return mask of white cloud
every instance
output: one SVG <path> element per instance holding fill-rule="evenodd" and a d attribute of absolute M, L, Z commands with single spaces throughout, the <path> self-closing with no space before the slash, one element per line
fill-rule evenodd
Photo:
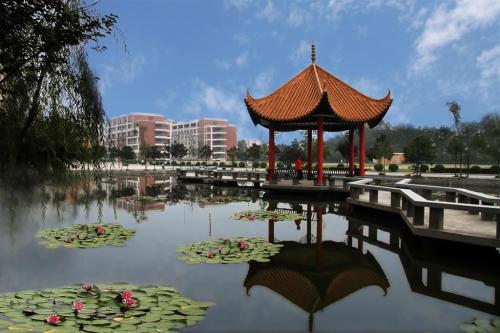
<path fill-rule="evenodd" d="M 243 11 L 250 7 L 254 1 L 252 0 L 224 0 L 224 3 L 226 7 L 233 7 L 235 8 L 239 11 Z"/>
<path fill-rule="evenodd" d="M 382 86 L 379 81 L 369 78 L 363 77 L 354 82 L 350 85 L 360 92 L 372 98 L 383 98 L 387 93 L 387 89 Z"/>
<path fill-rule="evenodd" d="M 489 85 L 494 82 L 500 82 L 500 43 L 494 47 L 488 50 L 485 50 L 477 57 L 476 64 L 481 71 L 481 81 L 485 86 Z"/>
<path fill-rule="evenodd" d="M 270 92 L 269 90 L 274 78 L 274 70 L 270 70 L 264 71 L 258 74 L 255 80 L 252 91 L 252 95 L 254 95 L 254 97 L 260 97 L 269 94 Z"/>
<path fill-rule="evenodd" d="M 293 49 L 290 54 L 290 59 L 294 65 L 301 65 L 306 64 L 309 60 L 310 62 L 311 48 L 311 43 L 304 40 L 301 40 L 296 48 Z"/>
<path fill-rule="evenodd" d="M 250 38 L 247 33 L 242 32 L 235 34 L 233 37 L 239 45 L 245 45 L 249 43 L 250 42 Z"/>
<path fill-rule="evenodd" d="M 279 10 L 274 4 L 272 1 L 269 1 L 264 8 L 263 8 L 257 13 L 257 17 L 263 19 L 267 20 L 268 22 L 272 23 L 278 19 L 281 15 L 280 11 Z"/>
<path fill-rule="evenodd" d="M 217 59 L 214 60 L 214 61 L 217 67 L 219 67 L 223 69 L 227 70 L 231 68 L 231 63 L 223 60 Z"/>
<path fill-rule="evenodd" d="M 102 65 L 98 84 L 101 94 L 103 94 L 117 82 L 124 83 L 128 84 L 133 82 L 136 78 L 143 70 L 146 64 L 146 58 L 143 56 L 135 56 L 123 62 L 116 65 Z"/>
<path fill-rule="evenodd" d="M 301 8 L 300 8 L 295 5 L 293 5 L 291 10 L 288 16 L 287 22 L 292 26 L 301 26 L 305 21 L 305 11 Z"/>
<path fill-rule="evenodd" d="M 235 65 L 238 67 L 243 67 L 247 65 L 248 64 L 248 60 L 249 56 L 248 52 L 245 52 L 236 57 L 235 61 Z"/>
<path fill-rule="evenodd" d="M 411 71 L 415 73 L 424 71 L 439 58 L 436 54 L 437 50 L 451 43 L 459 41 L 464 35 L 479 28 L 484 27 L 494 22 L 500 14 L 500 1 L 496 0 L 458 0 L 453 8 L 449 9 L 444 5 L 437 6 L 427 19 L 424 26 L 424 30 L 416 41 L 415 46 L 417 55 L 415 61 L 412 65 Z"/>
<path fill-rule="evenodd" d="M 249 52 L 244 52 L 236 57 L 233 61 L 228 61 L 219 59 L 215 59 L 214 62 L 216 66 L 225 70 L 228 70 L 232 68 L 232 67 L 236 67 L 241 68 L 247 66 L 249 61 Z"/>

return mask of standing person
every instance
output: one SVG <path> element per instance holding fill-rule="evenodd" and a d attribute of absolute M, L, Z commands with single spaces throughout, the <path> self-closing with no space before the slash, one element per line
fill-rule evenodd
<path fill-rule="evenodd" d="M 295 168 L 297 172 L 298 176 L 299 181 L 300 180 L 304 179 L 303 178 L 302 163 L 300 159 L 297 159 L 295 162 Z"/>

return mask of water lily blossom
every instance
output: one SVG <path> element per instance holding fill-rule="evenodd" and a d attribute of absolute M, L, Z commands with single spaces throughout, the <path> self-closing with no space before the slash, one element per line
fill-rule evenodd
<path fill-rule="evenodd" d="M 53 313 L 46 319 L 47 323 L 54 326 L 58 325 L 60 322 L 60 318 L 57 314 Z"/>
<path fill-rule="evenodd" d="M 224 246 L 221 245 L 218 247 L 218 251 L 221 252 L 224 250 Z"/>
<path fill-rule="evenodd" d="M 93 285 L 88 283 L 86 283 L 82 285 L 82 287 L 85 291 L 89 292 L 93 289 Z"/>
<path fill-rule="evenodd" d="M 211 252 L 208 252 L 207 255 L 208 258 L 213 258 L 214 256 L 215 255 Z"/>
<path fill-rule="evenodd" d="M 65 240 L 66 243 L 70 243 L 74 240 L 73 239 L 69 234 Z"/>
<path fill-rule="evenodd" d="M 103 235 L 105 233 L 105 229 L 103 227 L 99 226 L 97 226 L 95 230 L 99 235 Z"/>
<path fill-rule="evenodd" d="M 76 238 L 78 238 L 79 239 L 81 235 L 80 231 L 77 231 L 76 234 Z"/>
<path fill-rule="evenodd" d="M 73 309 L 75 312 L 79 312 L 83 310 L 85 306 L 85 304 L 78 300 L 76 300 L 73 304 Z"/>
<path fill-rule="evenodd" d="M 123 298 L 122 303 L 126 305 L 128 307 L 132 307 L 136 305 L 136 301 L 134 299 L 130 298 Z"/>
<path fill-rule="evenodd" d="M 242 249 L 243 250 L 248 248 L 248 245 L 245 240 L 243 240 L 239 242 L 239 246 L 241 250 Z"/>
<path fill-rule="evenodd" d="M 123 299 L 132 298 L 132 292 L 127 290 L 124 290 L 121 294 L 121 295 Z"/>

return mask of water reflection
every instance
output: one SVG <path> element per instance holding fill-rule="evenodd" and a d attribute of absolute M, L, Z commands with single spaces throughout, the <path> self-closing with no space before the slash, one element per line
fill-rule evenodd
<path fill-rule="evenodd" d="M 413 236 L 399 220 L 373 214 L 369 216 L 351 215 L 344 211 L 343 202 L 277 198 L 263 198 L 262 191 L 246 188 L 225 188 L 202 185 L 176 184 L 170 177 L 129 177 L 108 179 L 104 182 L 92 179 L 75 179 L 67 184 L 46 184 L 34 188 L 0 189 L 0 291 L 55 287 L 84 281 L 107 282 L 126 280 L 135 284 L 170 284 L 192 297 L 215 300 L 217 305 L 200 325 L 186 331 L 226 332 L 241 331 L 297 331 L 307 326 L 309 315 L 315 331 L 452 331 L 457 329 L 458 323 L 478 317 L 500 316 L 500 262 L 498 253 L 490 249 L 466 248 L 422 242 Z M 282 252 L 267 263 L 210 266 L 206 265 L 190 266 L 177 259 L 175 250 L 179 245 L 202 240 L 236 236 L 261 237 L 284 244 Z M 42 228 L 66 224 L 96 222 L 100 220 L 106 223 L 118 223 L 137 230 L 136 236 L 122 248 L 105 247 L 86 251 L 71 249 L 49 250 L 39 246 L 35 234 Z M 264 209 L 298 213 L 303 217 L 293 221 L 241 223 L 228 218 L 233 212 L 247 209 Z M 142 196 L 155 198 L 150 202 L 133 199 Z M 380 289 L 388 291 L 386 297 Z"/>
<path fill-rule="evenodd" d="M 274 211 L 292 211 L 296 213 L 304 213 L 304 217 L 294 221 L 298 229 L 303 219 L 307 224 L 305 243 L 290 241 L 282 241 L 283 246 L 278 254 L 273 257 L 269 263 L 250 262 L 248 272 L 244 284 L 248 295 L 253 286 L 263 286 L 279 294 L 308 313 L 309 317 L 308 329 L 312 333 L 314 324 L 314 314 L 347 296 L 365 287 L 372 286 L 380 286 L 386 295 L 389 282 L 385 274 L 374 257 L 369 251 L 365 253 L 342 242 L 328 241 L 322 241 L 324 205 L 319 205 L 306 204 L 305 213 L 302 204 L 296 203 L 291 204 L 291 208 L 277 208 L 278 203 L 274 201 L 269 204 L 268 209 Z M 269 220 L 268 238 L 270 242 L 274 241 L 274 220 Z M 311 225 L 314 219 L 317 227 L 315 244 L 312 244 Z"/>

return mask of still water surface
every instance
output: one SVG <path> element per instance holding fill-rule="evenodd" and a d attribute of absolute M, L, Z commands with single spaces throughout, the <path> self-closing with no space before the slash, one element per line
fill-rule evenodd
<path fill-rule="evenodd" d="M 165 284 L 173 286 L 186 296 L 199 300 L 209 300 L 217 303 L 198 325 L 181 330 L 185 332 L 306 332 L 311 328 L 316 332 L 457 332 L 462 323 L 478 318 L 491 319 L 500 315 L 500 260 L 497 252 L 438 248 L 431 244 L 423 244 L 412 236 L 396 218 L 369 216 L 345 217 L 341 202 L 315 202 L 262 199 L 263 193 L 254 190 L 217 189 L 196 185 L 175 185 L 171 179 L 156 180 L 152 177 L 118 179 L 114 184 L 104 184 L 101 193 L 91 183 L 86 195 L 82 181 L 65 188 L 47 186 L 28 191 L 1 191 L 0 196 L 0 292 L 59 287 L 80 282 L 105 283 L 124 281 L 134 284 Z M 186 243 L 234 236 L 259 237 L 287 243 L 282 256 L 268 264 L 189 265 L 177 258 L 176 247 Z M 39 245 L 36 233 L 45 228 L 100 221 L 119 224 L 136 230 L 136 235 L 123 247 L 106 247 L 95 249 L 47 249 Z M 234 211 L 268 209 L 297 209 L 304 212 L 304 220 L 273 223 L 274 231 L 266 220 L 246 224 L 229 218 Z M 154 183 L 166 200 L 159 203 L 137 204 L 110 197 L 111 189 L 128 188 L 141 195 Z"/>

